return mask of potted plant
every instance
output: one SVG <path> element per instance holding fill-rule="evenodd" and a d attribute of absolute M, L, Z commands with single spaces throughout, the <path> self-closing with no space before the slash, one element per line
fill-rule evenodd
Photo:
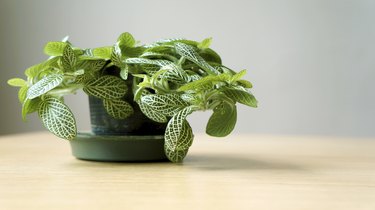
<path fill-rule="evenodd" d="M 22 116 L 24 120 L 27 114 L 37 112 L 44 126 L 51 132 L 61 138 L 70 140 L 74 154 L 77 158 L 96 160 L 123 161 L 155 160 L 167 157 L 171 162 L 179 162 L 184 159 L 193 141 L 193 132 L 187 120 L 188 115 L 196 111 L 214 110 L 206 126 L 206 133 L 212 136 L 220 137 L 227 136 L 235 127 L 237 116 L 236 102 L 252 107 L 257 107 L 257 101 L 249 91 L 253 84 L 243 78 L 245 71 L 236 72 L 223 65 L 220 56 L 210 48 L 211 37 L 200 42 L 183 39 L 170 39 L 158 41 L 147 45 L 139 45 L 130 33 L 122 33 L 114 45 L 89 49 L 81 49 L 74 46 L 66 38 L 59 42 L 48 42 L 44 48 L 44 52 L 51 57 L 46 60 L 25 70 L 26 80 L 19 78 L 9 79 L 8 84 L 19 88 L 18 97 L 22 107 Z M 64 101 L 64 95 L 75 93 L 82 89 L 89 97 L 91 115 L 92 133 L 78 133 L 74 115 Z"/>

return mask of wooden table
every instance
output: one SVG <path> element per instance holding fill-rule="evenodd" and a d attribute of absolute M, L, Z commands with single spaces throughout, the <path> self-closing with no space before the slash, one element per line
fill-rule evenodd
<path fill-rule="evenodd" d="M 344 210 L 348 209 L 359 210 L 375 210 L 375 139 L 350 139 L 305 137 L 240 135 L 221 139 L 213 138 L 198 134 L 188 156 L 182 165 L 165 162 L 159 163 L 112 163 L 94 162 L 78 160 L 71 156 L 68 142 L 59 139 L 48 133 L 31 133 L 27 134 L 4 136 L 0 137 L 0 210 L 37 210 L 52 209 L 73 210 L 102 209 L 106 210 L 115 209 L 179 210 L 214 209 L 236 210 L 240 209 L 289 210 Z"/>

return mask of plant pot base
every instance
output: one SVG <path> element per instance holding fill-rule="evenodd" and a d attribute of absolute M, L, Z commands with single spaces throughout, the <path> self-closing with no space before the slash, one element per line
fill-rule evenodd
<path fill-rule="evenodd" d="M 120 162 L 134 162 L 157 161 L 163 161 L 167 160 L 164 151 L 164 136 L 160 135 L 142 136 L 123 136 L 97 135 L 90 133 L 78 133 L 77 137 L 70 141 L 73 156 L 79 159 L 86 160 L 97 161 Z"/>

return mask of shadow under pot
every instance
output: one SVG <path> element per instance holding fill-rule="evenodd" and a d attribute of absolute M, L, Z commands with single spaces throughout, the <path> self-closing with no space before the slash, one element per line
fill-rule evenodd
<path fill-rule="evenodd" d="M 110 161 L 114 162 L 123 161 L 131 162 L 144 161 L 160 161 L 168 159 L 164 152 L 164 135 L 166 124 L 158 123 L 151 120 L 143 114 L 136 103 L 131 100 L 126 100 L 134 107 L 134 114 L 125 119 L 115 119 L 108 114 L 104 107 L 102 99 L 90 96 L 89 99 L 91 126 L 92 133 L 79 133 L 74 140 L 70 141 L 73 155 L 78 159 L 100 161 Z"/>

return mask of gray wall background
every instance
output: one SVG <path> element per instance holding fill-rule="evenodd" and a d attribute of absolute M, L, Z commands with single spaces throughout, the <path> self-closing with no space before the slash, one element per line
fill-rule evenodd
<path fill-rule="evenodd" d="M 28 124 L 21 121 L 21 105 L 17 102 L 16 89 L 7 86 L 6 81 L 12 77 L 22 77 L 24 69 L 46 58 L 42 51 L 44 44 L 49 41 L 59 40 L 66 35 L 70 35 L 70 40 L 76 45 L 82 47 L 93 47 L 112 44 L 121 32 L 128 31 L 144 43 L 150 42 L 161 38 L 182 37 L 199 40 L 209 37 L 215 38 L 212 47 L 220 53 L 226 65 L 238 70 L 248 69 L 247 79 L 251 80 L 255 86 L 253 92 L 260 102 L 258 110 L 240 106 L 236 133 L 253 133 L 319 135 L 375 137 L 375 96 L 374 91 L 375 67 L 375 1 L 357 0 L 298 0 L 208 1 L 200 0 L 178 1 L 122 1 L 108 0 L 104 1 L 74 0 L 57 1 L 37 0 L 30 1 L 10 0 L 0 0 L 0 11 L 1 54 L 0 61 L 1 79 L 0 83 L 1 107 L 0 134 L 6 134 L 39 130 L 43 129 L 36 115 L 29 117 Z M 78 125 L 81 130 L 89 129 L 88 109 L 87 100 L 83 93 L 66 98 L 78 118 Z M 195 132 L 203 132 L 209 113 L 195 113 L 189 118 Z"/>

